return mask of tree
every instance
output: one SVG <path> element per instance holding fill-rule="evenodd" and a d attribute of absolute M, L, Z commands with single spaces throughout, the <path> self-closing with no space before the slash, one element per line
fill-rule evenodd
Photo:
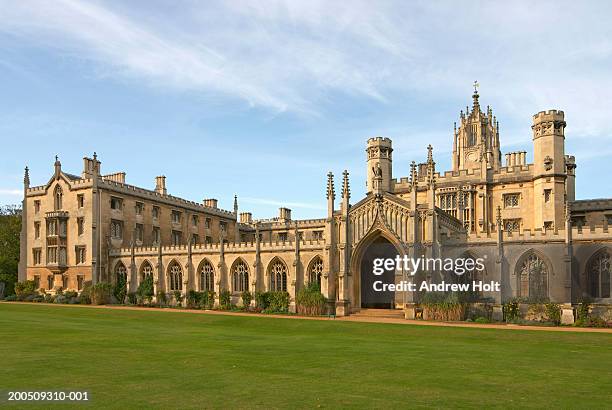
<path fill-rule="evenodd" d="M 0 282 L 5 283 L 4 295 L 14 294 L 14 285 L 18 279 L 18 268 L 20 253 L 21 210 L 21 207 L 14 205 L 0 206 Z"/>

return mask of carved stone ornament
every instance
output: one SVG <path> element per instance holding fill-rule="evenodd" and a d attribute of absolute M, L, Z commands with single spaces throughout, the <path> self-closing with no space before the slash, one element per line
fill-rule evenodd
<path fill-rule="evenodd" d="M 550 156 L 546 156 L 544 160 L 545 170 L 549 171 L 550 170 L 552 169 L 553 165 L 553 160 Z"/>

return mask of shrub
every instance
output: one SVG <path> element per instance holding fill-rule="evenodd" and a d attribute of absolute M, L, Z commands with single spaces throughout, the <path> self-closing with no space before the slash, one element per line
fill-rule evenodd
<path fill-rule="evenodd" d="M 256 291 L 255 294 L 256 308 L 259 310 L 266 310 L 269 304 L 268 298 L 268 294 L 269 293 L 265 292 Z"/>
<path fill-rule="evenodd" d="M 243 307 L 246 309 L 248 309 L 250 305 L 253 298 L 251 292 L 247 290 L 246 290 L 242 292 L 241 296 Z"/>
<path fill-rule="evenodd" d="M 91 304 L 98 305 L 108 304 L 110 300 L 111 292 L 111 284 L 104 282 L 99 282 L 91 287 L 91 292 L 90 296 L 91 300 Z"/>
<path fill-rule="evenodd" d="M 187 307 L 190 308 L 196 308 L 200 306 L 201 301 L 204 296 L 204 292 L 198 292 L 194 290 L 190 290 L 187 295 L 186 302 L 187 300 Z"/>
<path fill-rule="evenodd" d="M 558 304 L 551 302 L 549 302 L 545 304 L 545 306 L 546 314 L 548 318 L 548 320 L 558 326 L 561 322 L 561 306 Z"/>
<path fill-rule="evenodd" d="M 154 294 L 154 288 L 153 279 L 151 275 L 149 275 L 140 283 L 136 292 L 139 297 L 144 301 L 150 303 Z"/>
<path fill-rule="evenodd" d="M 578 321 L 587 321 L 590 316 L 591 310 L 591 305 L 592 301 L 588 298 L 583 298 L 579 303 L 578 310 L 577 308 L 577 313 Z"/>
<path fill-rule="evenodd" d="M 68 299 L 63 295 L 59 294 L 61 295 L 57 295 L 53 303 L 58 304 L 66 304 L 68 303 Z"/>
<path fill-rule="evenodd" d="M 320 291 L 318 284 L 316 282 L 310 283 L 300 289 L 296 296 L 296 303 L 297 313 L 300 314 L 310 316 L 319 316 L 323 314 L 325 309 L 326 299 Z"/>
<path fill-rule="evenodd" d="M 18 300 L 25 300 L 27 297 L 36 293 L 35 282 L 34 280 L 25 280 L 27 281 L 19 282 L 15 283 L 14 288 L 16 296 Z"/>
<path fill-rule="evenodd" d="M 465 305 L 460 300 L 458 294 L 452 292 L 447 294 L 436 292 L 429 292 L 424 294 L 421 301 L 424 317 L 428 320 L 451 321 L 458 321 L 463 320 L 465 313 Z"/>
<path fill-rule="evenodd" d="M 182 305 L 183 297 L 182 292 L 178 290 L 175 290 L 173 293 L 175 304 L 180 307 Z"/>
<path fill-rule="evenodd" d="M 131 292 L 127 294 L 129 304 L 135 305 L 136 303 L 137 305 L 137 295 L 135 292 Z"/>
<path fill-rule="evenodd" d="M 91 289 L 92 287 L 91 282 L 86 282 L 80 294 L 80 303 L 83 304 L 91 304 Z"/>
<path fill-rule="evenodd" d="M 157 304 L 160 306 L 165 306 L 167 303 L 167 297 L 166 293 L 162 290 L 161 290 L 157 292 L 156 298 Z"/>
<path fill-rule="evenodd" d="M 221 309 L 228 310 L 231 308 L 231 294 L 229 290 L 222 290 L 220 293 L 220 305 Z"/>
<path fill-rule="evenodd" d="M 116 284 L 113 288 L 113 295 L 117 300 L 119 304 L 121 304 L 125 303 L 125 299 L 127 294 L 127 285 L 126 278 L 120 276 Z"/>
<path fill-rule="evenodd" d="M 13 294 L 14 295 L 10 295 L 6 296 L 4 300 L 7 301 L 15 301 L 17 300 L 17 296 Z"/>
<path fill-rule="evenodd" d="M 504 316 L 506 322 L 513 322 L 519 319 L 521 315 L 520 312 L 520 299 L 516 298 L 512 298 L 507 301 L 503 306 L 503 310 Z"/>
<path fill-rule="evenodd" d="M 212 309 L 214 305 L 215 299 L 215 292 L 213 291 L 204 291 L 200 300 L 200 308 L 205 309 Z"/>
<path fill-rule="evenodd" d="M 272 292 L 268 292 L 267 298 L 269 303 L 267 308 L 265 309 L 266 313 L 284 313 L 288 312 L 288 309 L 290 300 L 290 296 L 288 292 L 280 291 L 276 291 Z"/>
<path fill-rule="evenodd" d="M 485 324 L 490 323 L 490 320 L 484 317 L 479 317 L 475 319 L 474 322 L 477 323 Z"/>
<path fill-rule="evenodd" d="M 64 296 L 68 299 L 75 298 L 79 295 L 78 294 L 76 291 L 66 291 L 65 293 L 64 291 Z"/>

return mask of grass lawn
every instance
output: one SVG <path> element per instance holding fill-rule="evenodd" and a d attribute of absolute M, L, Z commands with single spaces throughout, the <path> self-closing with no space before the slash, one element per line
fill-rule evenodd
<path fill-rule="evenodd" d="M 609 408 L 612 404 L 612 335 L 608 334 L 438 327 L 331 321 L 318 321 L 142 311 L 129 311 L 37 305 L 0 304 L 0 327 L 3 333 L 0 348 L 0 390 L 9 390 L 88 390 L 91 396 L 89 408 L 174 408 L 247 408 L 432 407 L 466 407 Z"/>

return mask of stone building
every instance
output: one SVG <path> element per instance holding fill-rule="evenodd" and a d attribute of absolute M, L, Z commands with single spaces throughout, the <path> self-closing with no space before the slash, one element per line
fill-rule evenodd
<path fill-rule="evenodd" d="M 215 198 L 196 203 L 169 195 L 164 176 L 156 177 L 154 191 L 127 185 L 124 172 L 103 176 L 98 158 L 85 158 L 81 176 L 65 173 L 56 159 L 54 174 L 45 185 L 31 187 L 27 167 L 24 182 L 23 222 L 20 279 L 35 279 L 44 290 L 81 289 L 84 282 L 127 280 L 129 291 L 134 291 L 145 276 L 152 275 L 156 292 L 203 290 L 230 290 L 237 304 L 241 291 L 285 290 L 290 293 L 293 310 L 297 290 L 306 283 L 316 281 L 337 315 L 347 315 L 368 306 L 399 308 L 417 303 L 423 294 L 417 291 L 384 292 L 375 303 L 368 299 L 373 279 L 368 262 L 378 252 L 418 258 L 483 258 L 484 270 L 470 270 L 459 278 L 440 268 L 419 270 L 413 279 L 430 282 L 467 280 L 498 281 L 502 292 L 480 292 L 477 296 L 499 304 L 512 297 L 554 301 L 569 305 L 588 295 L 601 303 L 610 303 L 611 299 L 612 199 L 575 200 L 575 158 L 565 153 L 565 117 L 563 111 L 549 110 L 533 115 L 533 163 L 527 163 L 526 151 L 501 154 L 498 122 L 489 106 L 483 113 L 475 90 L 471 107 L 461 112 L 459 125 L 455 124 L 452 141 L 452 170 L 438 173 L 432 147 L 428 146 L 424 162 L 398 165 L 409 173 L 408 177 L 393 178 L 393 147 L 390 138 L 370 138 L 366 145 L 367 195 L 352 203 L 348 172 L 343 172 L 337 196 L 333 174 L 327 174 L 327 215 L 319 219 L 294 220 L 289 209 L 281 208 L 278 218 L 257 221 L 247 212 L 239 213 L 236 199 L 233 210 L 219 210 Z M 398 283 L 406 278 L 397 270 L 386 280 Z"/>

